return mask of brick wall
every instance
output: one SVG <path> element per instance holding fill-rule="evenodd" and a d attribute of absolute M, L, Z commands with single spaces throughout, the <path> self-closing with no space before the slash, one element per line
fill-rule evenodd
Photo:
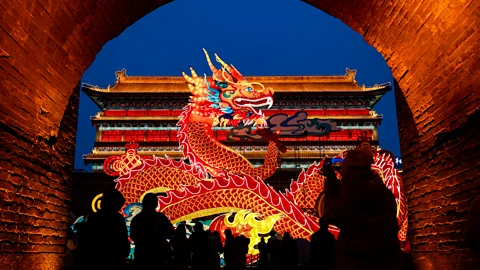
<path fill-rule="evenodd" d="M 69 199 L 70 173 L 72 169 L 74 138 L 76 123 L 77 83 L 104 44 L 147 13 L 169 1 L 101 0 L 41 0 L 33 1 L 5 0 L 0 2 L 0 206 L 1 215 L 0 224 L 0 268 L 23 268 L 32 264 L 38 268 L 57 268 L 61 263 Z M 479 168 L 478 107 L 480 58 L 478 1 L 466 0 L 438 1 L 396 0 L 348 1 L 324 0 L 306 2 L 338 18 L 360 34 L 384 56 L 397 82 L 396 91 L 401 144 L 410 212 L 412 242 L 418 266 L 434 265 L 438 268 L 467 268 L 474 259 L 461 243 L 460 232 L 467 214 L 467 206 L 473 195 L 480 193 Z"/>
<path fill-rule="evenodd" d="M 24 269 L 31 264 L 44 269 L 55 269 L 61 266 L 61 256 L 65 251 L 67 225 L 70 221 L 68 220 L 70 196 L 71 177 L 73 173 L 73 163 L 77 125 L 77 119 L 79 87 L 78 85 L 71 94 L 60 124 L 58 133 L 47 138 L 40 137 L 30 138 L 18 130 L 12 128 L 6 123 L 0 122 L 0 138 L 2 142 L 0 146 L 0 199 L 1 226 L 0 239 L 1 243 L 0 262 L 0 269 Z"/>

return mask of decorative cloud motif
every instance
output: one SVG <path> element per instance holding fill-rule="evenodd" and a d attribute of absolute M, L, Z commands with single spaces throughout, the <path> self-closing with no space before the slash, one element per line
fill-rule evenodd
<path fill-rule="evenodd" d="M 331 120 L 321 120 L 317 118 L 312 119 L 308 119 L 308 114 L 304 111 L 297 111 L 294 115 L 289 117 L 287 114 L 279 114 L 273 115 L 267 120 L 269 128 L 274 132 L 280 129 L 280 136 L 291 137 L 301 137 L 309 135 L 316 135 L 320 136 L 325 135 L 332 131 L 339 131 L 340 129 L 336 127 L 336 123 Z"/>
<path fill-rule="evenodd" d="M 297 111 L 294 116 L 289 116 L 286 114 L 276 114 L 269 117 L 267 121 L 269 129 L 273 132 L 280 131 L 280 137 L 304 137 L 310 135 L 323 136 L 329 133 L 329 132 L 340 131 L 335 122 L 331 120 L 323 120 L 316 118 L 312 119 L 308 119 L 308 114 L 304 111 Z M 234 140 L 238 138 L 242 141 L 250 140 L 261 141 L 262 137 L 258 135 L 252 130 L 252 126 L 240 126 L 232 129 L 228 137 L 229 140 Z"/>
<path fill-rule="evenodd" d="M 235 127 L 231 130 L 230 134 L 227 135 L 227 139 L 230 140 L 235 140 L 240 139 L 240 141 L 246 141 L 250 140 L 255 141 L 263 141 L 263 138 L 254 131 L 252 129 L 252 125 L 248 125 L 250 126 L 239 126 Z"/>

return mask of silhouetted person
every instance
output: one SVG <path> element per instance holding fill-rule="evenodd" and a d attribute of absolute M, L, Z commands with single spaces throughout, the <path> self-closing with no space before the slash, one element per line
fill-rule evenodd
<path fill-rule="evenodd" d="M 235 267 L 235 255 L 237 252 L 237 245 L 234 237 L 233 236 L 232 232 L 229 228 L 224 231 L 225 236 L 224 253 L 225 268 L 232 269 L 236 268 Z"/>
<path fill-rule="evenodd" d="M 171 250 L 167 240 L 173 236 L 174 232 L 173 226 L 166 216 L 163 213 L 155 211 L 158 205 L 158 200 L 157 195 L 151 193 L 144 195 L 142 211 L 133 218 L 130 227 L 130 236 L 135 244 L 135 251 L 134 256 L 137 267 L 146 269 L 157 268 L 165 268 L 167 262 L 171 260 Z"/>
<path fill-rule="evenodd" d="M 240 235 L 235 238 L 238 247 L 235 259 L 236 268 L 240 269 L 244 269 L 246 268 L 247 256 L 248 253 L 250 240 L 243 235 Z"/>
<path fill-rule="evenodd" d="M 88 218 L 85 224 L 79 229 L 80 237 L 79 241 L 81 246 L 81 268 L 110 268 L 119 269 L 125 266 L 126 259 L 130 251 L 130 243 L 128 239 L 128 234 L 126 225 L 123 217 L 119 212 L 124 203 L 124 197 L 117 189 L 108 189 L 102 195 L 100 209 Z"/>
<path fill-rule="evenodd" d="M 470 206 L 469 211 L 469 216 L 466 224 L 465 233 L 465 242 L 470 249 L 476 253 L 480 255 L 480 195 L 478 195 L 473 201 Z"/>
<path fill-rule="evenodd" d="M 188 264 L 190 259 L 190 249 L 189 242 L 186 236 L 186 228 L 184 224 L 181 224 L 177 226 L 173 239 L 170 241 L 173 251 L 173 256 L 174 258 L 173 265 L 175 269 L 184 269 L 188 268 Z"/>
<path fill-rule="evenodd" d="M 337 179 L 334 167 L 330 164 L 325 164 L 322 169 L 322 173 L 325 177 L 324 186 L 323 209 L 324 212 L 328 212 L 330 208 L 338 203 L 340 199 L 340 190 L 341 182 Z"/>
<path fill-rule="evenodd" d="M 270 263 L 270 268 L 273 269 L 278 269 L 283 268 L 282 265 L 281 243 L 281 241 L 276 237 L 276 233 L 275 231 L 271 231 L 270 233 L 270 237 L 267 243 L 268 251 L 269 251 Z"/>
<path fill-rule="evenodd" d="M 203 228 L 203 224 L 199 222 L 195 223 L 194 231 L 189 239 L 190 245 L 192 249 L 192 268 L 200 268 L 204 269 L 208 267 L 208 239 L 206 234 Z"/>
<path fill-rule="evenodd" d="M 320 228 L 311 236 L 310 245 L 310 252 L 309 269 L 323 269 L 328 270 L 335 269 L 335 254 L 336 242 L 335 238 L 328 230 L 328 224 L 326 223 L 324 218 L 320 218 L 319 222 Z"/>
<path fill-rule="evenodd" d="M 335 225 L 340 228 L 337 244 L 336 265 L 337 269 L 401 269 L 403 265 L 402 253 L 397 235 L 399 228 L 396 217 L 397 207 L 394 195 L 384 184 L 380 176 L 371 169 L 373 162 L 373 153 L 368 149 L 349 150 L 342 164 L 342 182 L 340 188 L 340 202 L 325 214 L 326 222 Z"/>
<path fill-rule="evenodd" d="M 298 266 L 298 251 L 297 246 L 294 240 L 290 235 L 290 233 L 286 232 L 285 231 L 281 244 L 281 251 L 282 259 L 283 263 L 282 268 L 289 269 L 296 269 Z"/>
<path fill-rule="evenodd" d="M 308 240 L 301 238 L 299 238 L 294 240 L 296 244 L 298 252 L 298 265 L 304 268 L 306 267 L 310 257 L 310 243 Z"/>
<path fill-rule="evenodd" d="M 259 257 L 259 268 L 262 269 L 268 269 L 269 267 L 269 256 L 267 243 L 265 241 L 264 237 L 261 237 L 260 243 L 258 243 Z"/>
<path fill-rule="evenodd" d="M 206 231 L 211 233 L 208 233 L 208 246 L 205 248 L 208 248 L 208 268 L 211 269 L 219 269 L 220 267 L 220 257 L 219 253 L 223 253 L 223 247 L 221 242 L 220 235 L 218 231 L 212 231 L 214 232 Z"/>

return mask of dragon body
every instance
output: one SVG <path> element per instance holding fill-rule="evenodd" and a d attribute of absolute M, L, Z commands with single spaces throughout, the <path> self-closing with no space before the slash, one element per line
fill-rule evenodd
<path fill-rule="evenodd" d="M 117 176 L 117 188 L 126 198 L 125 206 L 140 202 L 146 193 L 165 193 L 165 196 L 159 196 L 159 210 L 163 212 L 175 223 L 212 215 L 240 212 L 247 210 L 254 214 L 245 228 L 263 220 L 269 222 L 260 229 L 252 229 L 251 232 L 267 231 L 273 227 L 278 233 L 289 232 L 295 238 L 309 238 L 318 228 L 318 217 L 303 211 L 315 207 L 318 203 L 317 199 L 324 189 L 324 177 L 318 173 L 324 162 L 314 163 L 307 171 L 302 171 L 297 180 L 292 180 L 290 189 L 283 193 L 275 191 L 272 187 L 263 182 L 275 172 L 280 154 L 285 149 L 274 135 L 270 137 L 261 108 L 265 106 L 271 106 L 273 102 L 273 90 L 264 87 L 259 83 L 249 82 L 231 65 L 227 65 L 215 54 L 217 62 L 222 65 L 222 69 L 215 68 L 205 50 L 207 61 L 213 74 L 211 77 L 197 75 L 191 67 L 191 77 L 182 72 L 191 92 L 190 101 L 184 110 L 177 125 L 181 128 L 177 134 L 185 159 L 178 161 L 165 157 L 140 157 L 136 152 L 134 145 L 127 146 L 127 153 L 119 157 L 112 157 L 106 160 L 104 166 L 106 173 Z M 270 140 L 263 166 L 253 167 L 247 159 L 215 139 L 212 131 L 214 127 L 237 126 L 240 125 L 256 125 L 259 134 Z M 397 197 L 399 223 L 402 227 L 399 236 L 400 240 L 405 240 L 407 219 L 405 201 L 401 180 L 393 168 L 393 162 L 386 157 L 377 155 L 376 165 L 387 186 Z M 255 239 L 252 248 L 260 240 L 257 235 L 250 239 Z M 231 224 L 226 218 L 223 226 Z M 339 231 L 335 228 L 330 228 L 334 233 Z"/>

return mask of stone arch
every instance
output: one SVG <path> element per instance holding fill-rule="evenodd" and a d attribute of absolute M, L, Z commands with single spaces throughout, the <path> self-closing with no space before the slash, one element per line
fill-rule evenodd
<path fill-rule="evenodd" d="M 163 0 L 149 1 L 122 0 L 110 1 L 53 0 L 49 1 L 8 1 L 0 3 L 0 137 L 2 141 L 0 147 L 0 205 L 2 230 L 1 237 L 0 265 L 7 268 L 16 267 L 59 268 L 64 250 L 73 163 L 78 102 L 78 82 L 103 45 L 146 14 L 168 2 Z M 469 200 L 480 192 L 478 127 L 475 122 L 478 117 L 480 77 L 477 69 L 480 65 L 478 1 L 458 0 L 447 3 L 435 0 L 347 1 L 323 0 L 304 0 L 309 4 L 339 19 L 361 35 L 383 55 L 391 69 L 396 82 L 397 111 L 410 212 L 410 233 L 415 257 L 441 268 L 468 267 L 473 261 L 471 254 L 461 244 L 460 232 L 466 216 Z"/>

